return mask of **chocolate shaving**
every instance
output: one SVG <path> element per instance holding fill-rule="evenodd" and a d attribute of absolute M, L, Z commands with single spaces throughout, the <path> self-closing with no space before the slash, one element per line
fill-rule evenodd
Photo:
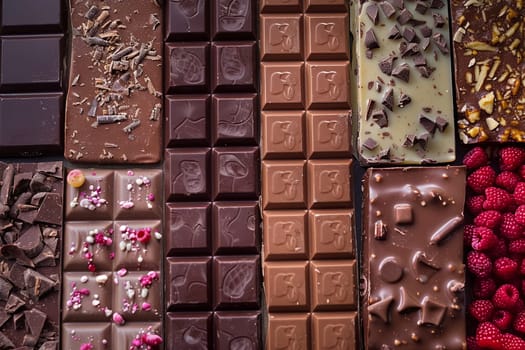
<path fill-rule="evenodd" d="M 97 123 L 100 124 L 108 124 L 115 123 L 127 120 L 127 115 L 123 114 L 119 114 L 115 115 L 101 115 L 97 116 Z"/>
<path fill-rule="evenodd" d="M 122 129 L 124 132 L 129 134 L 130 133 L 141 124 L 140 120 L 138 119 L 136 119 Z"/>
<path fill-rule="evenodd" d="M 94 5 L 92 5 L 84 15 L 84 19 L 85 18 L 89 20 L 92 20 L 98 15 L 99 11 L 98 7 Z"/>

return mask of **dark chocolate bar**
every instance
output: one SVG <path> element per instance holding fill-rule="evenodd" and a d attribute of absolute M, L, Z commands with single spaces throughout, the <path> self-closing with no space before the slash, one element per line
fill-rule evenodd
<path fill-rule="evenodd" d="M 363 276 L 366 282 L 362 302 L 364 336 L 365 346 L 369 349 L 393 349 L 401 345 L 407 349 L 435 348 L 462 349 L 466 347 L 464 289 L 465 279 L 463 261 L 463 213 L 465 193 L 465 168 L 458 166 L 444 167 L 369 169 L 364 179 L 364 223 L 362 266 Z"/>
<path fill-rule="evenodd" d="M 3 272 L 0 278 L 0 347 L 6 349 L 21 348 L 59 350 L 60 314 L 61 265 L 63 185 L 62 162 L 20 163 L 0 163 L 0 262 Z"/>
<path fill-rule="evenodd" d="M 162 16 L 161 7 L 154 1 L 129 0 L 124 3 L 120 1 L 90 0 L 84 3 L 71 3 L 71 21 L 73 32 L 71 47 L 69 89 L 66 104 L 65 147 L 64 154 L 67 160 L 77 162 L 108 163 L 157 163 L 161 157 L 162 123 L 163 119 L 162 70 L 163 55 L 162 48 Z"/>
<path fill-rule="evenodd" d="M 119 170 L 91 169 L 73 169 L 68 172 L 66 192 L 66 215 L 64 247 L 66 252 L 63 261 L 62 314 L 62 348 L 67 349 L 139 349 L 149 346 L 153 349 L 160 348 L 162 341 L 162 324 L 163 304 L 161 296 L 162 282 L 159 257 L 162 253 L 162 191 L 161 171 L 154 169 Z"/>

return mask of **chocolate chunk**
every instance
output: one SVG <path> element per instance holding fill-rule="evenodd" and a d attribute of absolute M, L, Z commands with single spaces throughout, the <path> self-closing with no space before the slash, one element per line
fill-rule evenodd
<path fill-rule="evenodd" d="M 11 294 L 8 299 L 5 306 L 5 311 L 8 313 L 12 314 L 16 312 L 25 305 L 25 301 L 16 295 L 15 294 Z"/>
<path fill-rule="evenodd" d="M 393 25 L 395 26 L 392 26 L 389 32 L 387 37 L 392 40 L 396 40 L 401 38 L 401 33 L 397 25 Z"/>
<path fill-rule="evenodd" d="M 426 65 L 424 66 L 417 66 L 416 68 L 420 73 L 421 76 L 425 78 L 429 78 L 435 70 L 435 68 Z"/>
<path fill-rule="evenodd" d="M 48 192 L 51 191 L 51 187 L 47 184 L 46 177 L 44 174 L 36 172 L 33 176 L 29 185 L 30 189 L 32 193 L 44 192 Z"/>
<path fill-rule="evenodd" d="M 420 48 L 418 44 L 416 43 L 408 43 L 402 42 L 400 45 L 400 53 L 402 57 L 417 55 L 420 53 Z"/>
<path fill-rule="evenodd" d="M 377 159 L 380 160 L 386 160 L 390 159 L 390 147 L 386 147 L 388 148 L 381 149 L 381 150 L 377 155 Z"/>
<path fill-rule="evenodd" d="M 396 8 L 400 10 L 403 10 L 405 8 L 404 1 L 405 0 L 386 0 Z"/>
<path fill-rule="evenodd" d="M 412 311 L 415 309 L 419 309 L 421 308 L 421 304 L 417 298 L 409 293 L 403 285 L 399 289 L 400 300 L 396 311 L 401 312 Z"/>
<path fill-rule="evenodd" d="M 426 51 L 430 46 L 430 37 L 426 37 L 422 39 L 420 43 L 420 46 L 423 51 Z"/>
<path fill-rule="evenodd" d="M 375 316 L 379 318 L 385 323 L 389 323 L 390 317 L 389 318 L 390 311 L 390 307 L 394 301 L 392 297 L 393 296 L 389 296 L 385 298 L 372 304 L 368 305 L 368 311 L 370 314 Z"/>
<path fill-rule="evenodd" d="M 426 133 L 420 133 L 416 138 L 416 144 L 418 144 L 420 145 L 422 149 L 426 149 L 427 144 L 430 137 L 430 134 Z"/>
<path fill-rule="evenodd" d="M 24 335 L 24 336 L 22 344 L 27 347 L 33 348 L 36 344 L 38 340 L 39 339 L 30 334 L 29 334 Z"/>
<path fill-rule="evenodd" d="M 392 111 L 393 111 L 394 105 L 394 93 L 392 88 L 390 88 L 386 90 L 383 96 L 383 98 L 381 102 L 385 107 Z"/>
<path fill-rule="evenodd" d="M 367 100 L 366 115 L 366 120 L 368 120 L 370 118 L 375 107 L 375 101 L 371 99 L 369 99 Z"/>
<path fill-rule="evenodd" d="M 4 324 L 12 317 L 6 311 L 2 310 L 0 310 L 0 328 L 4 326 Z"/>
<path fill-rule="evenodd" d="M 386 1 L 382 1 L 379 5 L 383 13 L 387 18 L 391 18 L 396 12 L 396 10 L 392 4 L 390 2 Z"/>
<path fill-rule="evenodd" d="M 372 118 L 376 123 L 376 124 L 382 128 L 388 126 L 388 118 L 387 114 L 384 109 L 376 109 L 372 112 L 371 116 Z"/>
<path fill-rule="evenodd" d="M 409 42 L 411 42 L 415 43 L 419 42 L 419 38 L 418 38 L 416 33 L 413 27 L 405 27 L 402 34 L 403 38 Z"/>
<path fill-rule="evenodd" d="M 398 107 L 402 108 L 404 107 L 412 101 L 412 99 L 408 95 L 403 92 L 401 92 L 401 94 L 399 97 L 399 101 L 397 104 Z"/>
<path fill-rule="evenodd" d="M 440 132 L 444 132 L 444 131 L 448 125 L 449 124 L 447 120 L 444 118 L 440 116 L 439 115 L 436 119 L 436 125 L 438 129 Z"/>
<path fill-rule="evenodd" d="M 436 129 L 436 122 L 432 120 L 428 117 L 422 114 L 420 114 L 419 118 L 419 122 L 424 128 L 426 130 L 431 134 L 435 134 L 434 133 Z"/>
<path fill-rule="evenodd" d="M 37 309 L 32 309 L 24 312 L 25 317 L 26 327 L 33 336 L 37 339 L 39 338 L 44 326 L 47 316 L 45 313 Z"/>
<path fill-rule="evenodd" d="M 417 1 L 416 4 L 415 11 L 423 15 L 425 14 L 429 7 L 425 2 L 421 1 Z"/>
<path fill-rule="evenodd" d="M 427 65 L 427 61 L 424 55 L 419 53 L 419 54 L 413 56 L 414 65 L 417 66 L 425 66 Z"/>
<path fill-rule="evenodd" d="M 29 267 L 34 267 L 33 261 L 25 254 L 23 250 L 16 245 L 12 244 L 5 244 L 0 249 L 0 253 L 4 258 L 9 260 L 12 259 L 16 259 L 17 263 Z"/>
<path fill-rule="evenodd" d="M 24 315 L 25 314 L 21 311 L 14 314 L 12 319 L 13 321 L 13 326 L 15 330 L 20 330 L 25 328 Z M 23 343 L 23 338 L 22 340 L 22 345 Z"/>
<path fill-rule="evenodd" d="M 373 139 L 372 138 L 368 138 L 363 142 L 363 146 L 369 150 L 373 150 L 378 146 L 377 142 Z"/>
<path fill-rule="evenodd" d="M 391 75 L 393 69 L 394 63 L 394 62 L 397 58 L 396 56 L 390 55 L 389 56 L 384 58 L 379 61 L 378 65 L 380 69 L 384 74 Z"/>
<path fill-rule="evenodd" d="M 377 4 L 373 3 L 372 3 L 367 7 L 366 12 L 367 15 L 374 24 L 375 25 L 377 25 L 379 18 L 379 10 Z"/>
<path fill-rule="evenodd" d="M 13 195 L 16 196 L 20 194 L 21 193 L 29 191 L 29 185 L 31 181 L 33 174 L 34 173 L 29 172 L 26 172 L 22 173 L 18 173 L 14 175 L 13 184 Z"/>
<path fill-rule="evenodd" d="M 379 269 L 382 280 L 388 283 L 394 283 L 398 281 L 402 278 L 403 274 L 403 268 L 395 259 L 391 258 L 387 258 L 381 262 Z"/>
<path fill-rule="evenodd" d="M 413 209 L 411 204 L 407 203 L 402 203 L 394 205 L 394 222 L 397 224 L 412 224 L 413 222 Z"/>
<path fill-rule="evenodd" d="M 431 0 L 430 7 L 430 8 L 435 9 L 440 9 L 445 6 L 444 2 L 441 0 Z"/>
<path fill-rule="evenodd" d="M 365 41 L 365 47 L 370 50 L 375 49 L 380 47 L 377 39 L 373 30 L 374 29 L 370 29 L 366 31 L 365 36 L 364 43 Z"/>
<path fill-rule="evenodd" d="M 407 63 L 403 63 L 398 66 L 394 68 L 391 75 L 399 79 L 408 83 L 409 82 L 410 74 L 410 69 Z"/>
<path fill-rule="evenodd" d="M 57 283 L 49 278 L 31 269 L 26 269 L 23 276 L 26 289 L 30 297 L 35 299 L 39 299 L 43 297 L 47 292 L 54 290 Z"/>
<path fill-rule="evenodd" d="M 403 146 L 408 147 L 413 147 L 416 143 L 416 136 L 413 134 L 408 134 L 407 136 L 406 134 L 405 142 L 404 140 Z"/>
<path fill-rule="evenodd" d="M 38 213 L 35 219 L 36 222 L 40 222 L 57 225 L 61 224 L 60 216 L 55 214 L 62 212 L 62 196 L 57 193 L 47 193 L 38 210 Z"/>
<path fill-rule="evenodd" d="M 374 227 L 374 238 L 378 240 L 385 240 L 388 233 L 387 227 L 383 222 L 382 220 L 379 220 L 375 222 Z"/>
<path fill-rule="evenodd" d="M 8 272 L 7 276 L 6 277 L 9 281 L 19 289 L 24 289 L 25 285 L 24 284 L 24 273 L 26 269 L 22 266 L 18 264 L 13 264 Z"/>
<path fill-rule="evenodd" d="M 15 346 L 9 338 L 2 332 L 0 332 L 0 350 L 11 350 L 15 348 Z"/>
<path fill-rule="evenodd" d="M 431 28 L 426 25 L 422 25 L 424 26 L 419 27 L 420 32 L 423 37 L 427 38 L 431 36 L 433 31 L 432 32 L 432 28 Z"/>
<path fill-rule="evenodd" d="M 405 9 L 402 9 L 397 18 L 398 23 L 402 25 L 404 25 L 408 23 L 409 21 L 413 19 L 413 15 L 412 14 L 408 9 L 404 8 Z"/>
<path fill-rule="evenodd" d="M 449 50 L 447 45 L 447 41 L 444 36 L 440 33 L 436 33 L 432 35 L 433 42 L 434 42 L 441 52 L 441 53 L 445 54 L 445 55 L 449 53 Z"/>
<path fill-rule="evenodd" d="M 434 27 L 441 28 L 445 25 L 446 21 L 444 17 L 441 14 L 437 13 L 433 13 L 432 15 L 434 20 L 434 24 L 436 26 Z"/>
<path fill-rule="evenodd" d="M 42 234 L 38 225 L 32 225 L 24 232 L 21 235 L 15 243 L 15 245 L 19 247 L 28 257 L 32 258 L 36 256 L 40 253 L 43 248 Z"/>
<path fill-rule="evenodd" d="M 8 281 L 1 277 L 0 278 L 0 300 L 3 301 L 7 301 L 13 287 Z"/>

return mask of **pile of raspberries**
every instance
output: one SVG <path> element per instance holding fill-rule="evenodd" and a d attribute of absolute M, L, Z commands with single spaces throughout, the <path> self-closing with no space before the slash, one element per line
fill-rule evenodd
<path fill-rule="evenodd" d="M 468 169 L 467 183 L 466 216 L 469 220 L 464 229 L 464 241 L 467 252 L 466 262 L 472 285 L 472 300 L 468 308 L 468 317 L 476 326 L 475 335 L 467 336 L 468 350 L 492 349 L 515 350 L 525 350 L 525 149 L 514 146 L 507 146 L 488 152 L 480 147 L 473 148 L 464 156 L 463 163 Z"/>

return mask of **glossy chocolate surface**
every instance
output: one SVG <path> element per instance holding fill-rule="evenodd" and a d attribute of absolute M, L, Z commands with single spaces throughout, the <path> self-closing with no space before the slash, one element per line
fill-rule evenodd
<path fill-rule="evenodd" d="M 368 169 L 364 181 L 364 214 L 363 273 L 367 283 L 362 302 L 365 345 L 370 349 L 396 348 L 396 344 L 403 344 L 407 349 L 438 348 L 462 349 L 466 347 L 465 330 L 465 308 L 463 290 L 465 281 L 463 262 L 463 214 L 465 187 L 465 167 L 443 167 Z"/>
<path fill-rule="evenodd" d="M 521 98 L 523 87 L 521 83 L 523 66 L 523 48 L 520 44 L 524 38 L 524 32 L 512 29 L 515 25 L 514 17 L 520 18 L 525 14 L 525 10 L 516 3 L 505 1 L 496 1 L 484 2 L 477 6 L 466 6 L 466 2 L 461 0 L 452 0 L 451 4 L 454 58 L 455 65 L 457 110 L 459 117 L 457 124 L 460 138 L 463 143 L 494 142 L 525 142 L 523 102 Z M 497 33 L 494 28 L 498 28 Z"/>
<path fill-rule="evenodd" d="M 72 26 L 74 30 L 71 46 L 69 91 L 66 103 L 65 154 L 66 159 L 76 162 L 107 163 L 157 163 L 161 157 L 161 148 L 163 112 L 162 97 L 162 9 L 152 1 L 145 2 L 136 0 L 123 2 L 114 0 L 110 1 L 91 0 L 84 4 L 73 4 L 71 10 Z"/>
<path fill-rule="evenodd" d="M 63 171 L 61 162 L 22 163 L 0 163 L 0 231 L 1 235 L 0 248 L 0 262 L 4 268 L 4 272 L 0 278 L 0 313 L 1 319 L 0 348 L 11 349 L 27 346 L 31 348 L 58 349 L 60 322 L 60 298 L 61 278 L 60 263 L 62 256 L 61 242 L 62 238 Z"/>
<path fill-rule="evenodd" d="M 37 2 L 30 0 L 3 0 L 0 6 L 0 33 L 5 34 L 20 34 L 33 33 L 37 34 L 62 32 L 64 24 L 65 4 L 64 0 L 42 0 Z"/>
<path fill-rule="evenodd" d="M 163 228 L 161 224 L 162 190 L 161 171 L 156 169 L 111 170 L 103 169 L 76 169 L 68 171 L 69 178 L 75 179 L 72 174 L 82 172 L 86 181 L 79 187 L 73 187 L 70 182 L 66 187 L 66 215 L 64 247 L 67 252 L 64 262 L 62 313 L 62 345 L 74 349 L 89 345 L 94 349 L 117 348 L 129 348 L 136 337 L 141 340 L 141 346 L 147 344 L 145 339 L 161 341 L 162 329 L 161 325 L 163 305 L 160 295 L 163 287 L 159 257 L 162 253 Z"/>

